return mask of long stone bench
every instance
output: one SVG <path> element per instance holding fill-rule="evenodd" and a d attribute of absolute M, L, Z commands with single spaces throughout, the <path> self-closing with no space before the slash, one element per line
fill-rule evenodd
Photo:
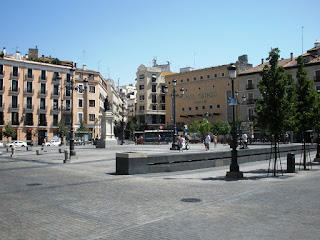
<path fill-rule="evenodd" d="M 147 155 L 146 153 L 138 152 L 125 152 L 116 154 L 116 174 L 142 174 L 160 172 L 168 172 L 188 170 L 215 167 L 229 165 L 231 164 L 231 150 L 224 152 L 216 152 L 212 151 L 200 153 L 186 153 L 182 154 L 176 153 L 172 154 L 152 155 Z M 271 148 L 266 148 L 256 149 L 238 150 L 238 164 L 257 161 L 266 160 L 270 159 Z M 299 145 L 280 146 L 280 156 L 283 157 L 287 156 L 287 153 L 300 154 L 303 146 Z M 311 145 L 310 150 L 312 151 L 316 150 L 316 145 Z"/>

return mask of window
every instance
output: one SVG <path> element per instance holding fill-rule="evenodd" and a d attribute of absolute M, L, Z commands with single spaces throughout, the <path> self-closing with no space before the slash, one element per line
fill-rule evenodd
<path fill-rule="evenodd" d="M 70 74 L 68 72 L 66 75 L 66 82 L 70 82 Z"/>
<path fill-rule="evenodd" d="M 216 74 L 214 74 L 214 78 L 217 78 L 219 76 Z"/>
<path fill-rule="evenodd" d="M 152 82 L 156 82 L 156 78 L 157 80 L 156 74 L 152 74 Z"/>
<path fill-rule="evenodd" d="M 200 76 L 200 80 L 203 80 L 203 76 Z"/>
<path fill-rule="evenodd" d="M 157 110 L 155 104 L 153 107 L 152 105 L 152 110 Z"/>
<path fill-rule="evenodd" d="M 254 109 L 252 108 L 253 109 L 248 109 L 248 114 L 249 120 L 253 120 L 254 114 Z"/>
<path fill-rule="evenodd" d="M 94 79 L 94 74 L 88 74 L 88 79 Z"/>
<path fill-rule="evenodd" d="M 89 114 L 89 121 L 95 121 L 95 114 Z"/>
<path fill-rule="evenodd" d="M 144 79 L 145 77 L 145 75 L 144 74 L 140 74 L 139 77 L 139 79 Z"/>
<path fill-rule="evenodd" d="M 78 122 L 83 121 L 83 113 L 78 113 Z"/>
<path fill-rule="evenodd" d="M 59 85 L 54 85 L 53 88 L 53 95 L 58 96 L 59 94 Z"/>
<path fill-rule="evenodd" d="M 221 77 L 225 77 L 225 73 L 223 71 L 221 74 Z"/>
<path fill-rule="evenodd" d="M 186 111 L 185 110 L 185 108 L 182 108 L 182 112 Z"/>
<path fill-rule="evenodd" d="M 190 80 L 189 78 L 186 79 L 188 83 Z"/>
<path fill-rule="evenodd" d="M 79 73 L 79 78 L 82 79 L 83 78 L 83 74 L 81 73 Z"/>
<path fill-rule="evenodd" d="M 195 110 L 198 111 L 198 106 L 197 107 L 196 105 Z"/>
<path fill-rule="evenodd" d="M 89 86 L 89 92 L 91 93 L 95 93 L 95 86 Z"/>
<path fill-rule="evenodd" d="M 152 85 L 152 92 L 156 92 L 156 85 Z"/>
<path fill-rule="evenodd" d="M 59 74 L 58 72 L 54 72 L 53 75 L 53 80 L 56 80 L 58 78 Z"/>
<path fill-rule="evenodd" d="M 12 125 L 19 125 L 19 116 L 18 112 L 13 112 L 12 111 L 11 116 Z"/>
<path fill-rule="evenodd" d="M 205 106 L 202 106 L 202 109 L 205 110 L 206 109 Z"/>
<path fill-rule="evenodd" d="M 0 74 L 3 75 L 3 65 L 0 65 Z"/>
<path fill-rule="evenodd" d="M 3 95 L 0 95 L 0 107 L 3 107 Z M 2 124 L 1 123 L 1 125 L 2 125 Z"/>
<path fill-rule="evenodd" d="M 198 79 L 195 77 L 192 79 L 195 81 Z"/>
<path fill-rule="evenodd" d="M 59 108 L 58 103 L 58 99 L 53 99 L 53 110 L 58 110 Z"/>
<path fill-rule="evenodd" d="M 144 95 L 140 95 L 139 98 L 140 101 L 143 101 L 144 99 Z"/>
<path fill-rule="evenodd" d="M 79 108 L 83 108 L 83 100 L 84 99 L 80 98 L 78 100 L 78 106 Z"/>
<path fill-rule="evenodd" d="M 13 91 L 17 92 L 18 90 L 18 81 L 16 80 L 12 80 L 12 91 Z"/>
<path fill-rule="evenodd" d="M 181 79 L 180 82 L 183 83 L 183 79 Z"/>
<path fill-rule="evenodd" d="M 41 80 L 46 80 L 46 70 L 41 70 Z"/>
<path fill-rule="evenodd" d="M 211 78 L 210 77 L 210 75 L 207 75 L 207 79 Z"/>
<path fill-rule="evenodd" d="M 89 107 L 95 107 L 95 100 L 89 100 Z"/>
<path fill-rule="evenodd" d="M 0 79 L 0 90 L 4 90 L 3 85 L 3 79 Z"/>
<path fill-rule="evenodd" d="M 18 96 L 14 96 L 16 95 L 12 96 L 12 101 L 11 99 L 12 103 L 12 108 L 18 108 Z"/>
<path fill-rule="evenodd" d="M 320 82 L 320 70 L 316 71 L 315 72 L 314 81 L 316 82 Z"/>
<path fill-rule="evenodd" d="M 144 85 L 139 85 L 139 90 L 144 90 Z"/>
<path fill-rule="evenodd" d="M 39 117 L 39 125 L 42 126 L 46 126 L 47 124 L 46 118 L 46 114 L 40 114 Z"/>
<path fill-rule="evenodd" d="M 144 106 L 140 106 L 139 110 L 140 108 L 140 110 L 144 110 Z"/>
<path fill-rule="evenodd" d="M 68 96 L 71 96 L 71 90 L 70 89 L 66 89 L 65 93 L 67 97 Z"/>
<path fill-rule="evenodd" d="M 42 94 L 46 94 L 46 84 L 45 83 L 41 83 L 40 88 L 40 93 Z"/>
<path fill-rule="evenodd" d="M 221 107 L 219 103 L 217 106 L 217 109 L 221 109 L 219 108 Z"/>
<path fill-rule="evenodd" d="M 69 100 L 66 100 L 65 105 L 65 107 L 67 111 L 70 110 L 71 110 L 71 100 L 67 99 Z"/>
<path fill-rule="evenodd" d="M 83 93 L 83 84 L 78 84 L 78 93 Z"/>
<path fill-rule="evenodd" d="M 29 78 L 33 78 L 33 73 L 32 69 L 28 68 L 27 77 Z"/>
<path fill-rule="evenodd" d="M 33 106 L 32 101 L 32 97 L 27 97 L 26 102 L 27 103 L 26 108 L 28 109 L 32 109 Z"/>
<path fill-rule="evenodd" d="M 152 103 L 156 103 L 156 95 L 152 95 Z"/>
<path fill-rule="evenodd" d="M 46 99 L 44 98 L 40 98 L 40 108 L 41 110 L 45 110 L 46 108 Z"/>
<path fill-rule="evenodd" d="M 32 93 L 33 87 L 33 83 L 31 82 L 27 82 L 27 87 L 26 92 L 31 93 Z"/>
<path fill-rule="evenodd" d="M 12 76 L 18 77 L 18 67 L 13 67 L 12 74 Z"/>
<path fill-rule="evenodd" d="M 25 125 L 31 125 L 32 127 L 33 123 L 33 113 L 26 113 L 25 118 Z"/>
<path fill-rule="evenodd" d="M 58 126 L 58 114 L 54 114 L 53 117 L 53 126 Z"/>
<path fill-rule="evenodd" d="M 213 105 L 211 105 L 210 104 L 209 109 L 213 109 Z"/>
<path fill-rule="evenodd" d="M 188 107 L 188 110 L 191 111 L 193 109 L 190 107 Z"/>

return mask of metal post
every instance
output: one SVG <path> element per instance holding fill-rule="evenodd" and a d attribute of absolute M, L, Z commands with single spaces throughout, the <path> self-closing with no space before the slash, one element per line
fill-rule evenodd
<path fill-rule="evenodd" d="M 175 84 L 173 87 L 173 139 L 172 146 L 171 150 L 176 150 L 177 145 L 176 144 L 177 139 L 176 128 L 176 95 Z"/>
<path fill-rule="evenodd" d="M 76 156 L 76 153 L 74 149 L 74 136 L 73 119 L 73 110 L 74 96 L 74 92 L 73 94 L 74 88 L 74 83 L 73 76 L 71 76 L 71 122 L 70 139 L 70 159 L 74 156 Z"/>

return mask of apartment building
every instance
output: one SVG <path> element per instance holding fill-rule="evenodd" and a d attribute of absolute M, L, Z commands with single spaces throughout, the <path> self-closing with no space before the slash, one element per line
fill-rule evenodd
<path fill-rule="evenodd" d="M 146 67 L 145 65 L 141 64 L 138 69 L 136 74 L 137 76 L 136 80 L 137 90 L 137 108 L 136 113 L 137 119 L 140 123 L 148 125 L 148 129 L 158 129 L 159 126 L 165 124 L 165 113 L 166 115 L 165 106 L 165 96 L 162 90 L 165 83 L 165 77 L 169 75 L 174 74 L 170 70 L 170 64 L 161 65 L 157 65 L 155 58 L 153 62 L 153 67 Z"/>
<path fill-rule="evenodd" d="M 228 100 L 231 96 L 231 91 L 232 85 L 228 73 L 228 68 L 230 64 L 213 67 L 195 70 L 192 68 L 184 68 L 180 69 L 180 73 L 169 75 L 165 77 L 165 83 L 168 87 L 168 92 L 165 97 L 166 122 L 168 126 L 173 124 L 172 94 L 173 90 L 172 80 L 178 81 L 175 87 L 176 92 L 179 96 L 176 96 L 176 122 L 178 129 L 196 120 L 201 122 L 203 118 L 207 118 L 211 123 L 219 120 L 232 122 L 232 109 L 228 104 Z M 239 57 L 236 63 L 238 73 L 251 68 L 253 64 L 249 64 L 247 58 L 247 54 Z M 234 90 L 238 90 L 238 82 L 235 78 L 234 86 Z M 181 88 L 185 89 L 182 97 L 179 93 Z"/>
<path fill-rule="evenodd" d="M 260 98 L 260 93 L 258 87 L 259 82 L 261 79 L 260 73 L 261 73 L 265 65 L 269 65 L 269 62 L 264 62 L 263 58 L 261 64 L 239 74 L 238 78 L 239 84 L 239 96 L 246 96 L 246 101 L 238 106 L 239 110 L 239 117 L 242 122 L 253 122 L 254 111 L 256 100 Z M 308 78 L 314 80 L 314 85 L 315 89 L 320 90 L 320 44 L 317 40 L 312 48 L 302 55 L 306 58 L 305 67 L 308 72 Z M 296 59 L 293 55 L 293 53 L 291 53 L 289 58 L 279 60 L 278 65 L 284 67 L 287 72 L 291 73 L 294 81 L 296 81 L 297 64 Z"/>
<path fill-rule="evenodd" d="M 128 120 L 134 118 L 136 114 L 137 93 L 137 89 L 135 85 L 131 84 L 123 86 L 119 87 L 123 90 L 127 100 L 127 112 Z"/>
<path fill-rule="evenodd" d="M 60 121 L 64 122 L 67 126 L 71 126 L 71 116 L 73 116 L 73 121 L 75 129 L 80 125 L 80 120 L 83 120 L 89 130 L 87 134 L 87 139 L 91 138 L 96 129 L 95 122 L 101 111 L 99 107 L 100 98 L 98 93 L 103 91 L 106 96 L 107 91 L 105 81 L 99 72 L 91 71 L 84 68 L 80 69 L 75 69 L 75 75 L 72 77 L 70 64 L 60 65 L 38 61 L 30 60 L 26 57 L 22 56 L 18 53 L 9 56 L 4 53 L 4 56 L 0 58 L 0 139 L 6 141 L 2 134 L 5 125 L 11 125 L 17 133 L 15 137 L 7 140 L 21 140 L 41 144 L 45 138 L 48 142 L 58 136 L 58 125 Z M 73 80 L 75 89 L 69 86 Z M 89 84 L 85 90 L 85 82 Z M 73 94 L 73 103 L 72 100 L 72 92 Z"/>

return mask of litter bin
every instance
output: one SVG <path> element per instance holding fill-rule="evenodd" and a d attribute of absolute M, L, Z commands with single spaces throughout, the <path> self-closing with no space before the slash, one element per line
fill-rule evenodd
<path fill-rule="evenodd" d="M 287 156 L 287 172 L 290 173 L 294 173 L 295 171 L 295 155 L 291 153 L 288 153 Z"/>

